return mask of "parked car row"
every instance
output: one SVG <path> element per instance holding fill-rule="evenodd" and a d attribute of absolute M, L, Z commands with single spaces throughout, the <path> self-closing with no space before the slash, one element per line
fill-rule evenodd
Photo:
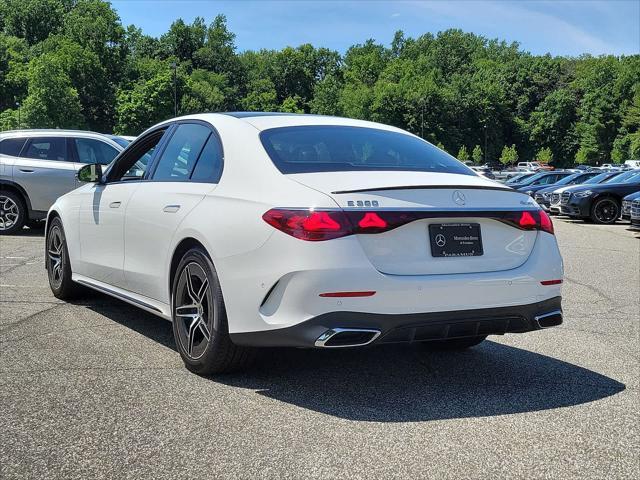
<path fill-rule="evenodd" d="M 548 178 L 553 179 L 549 173 L 539 173 L 529 177 L 524 181 L 525 185 L 516 183 L 509 186 L 534 197 L 537 203 L 545 210 L 551 214 L 560 214 L 591 221 L 601 224 L 613 224 L 620 218 L 631 220 L 635 201 L 640 191 L 640 169 L 599 173 L 595 171 L 561 175 L 557 172 L 559 180 L 552 183 L 542 183 Z"/>
<path fill-rule="evenodd" d="M 0 235 L 12 233 L 21 229 L 25 224 L 33 225 L 44 219 L 49 208 L 58 197 L 82 185 L 75 174 L 83 165 L 90 164 L 108 165 L 130 142 L 131 137 L 127 138 L 84 131 L 56 130 L 30 130 L 0 132 Z"/>

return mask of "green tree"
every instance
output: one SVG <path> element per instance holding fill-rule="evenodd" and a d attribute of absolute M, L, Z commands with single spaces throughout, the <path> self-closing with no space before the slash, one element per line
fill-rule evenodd
<path fill-rule="evenodd" d="M 539 150 L 536 155 L 535 159 L 540 162 L 543 163 L 548 164 L 552 162 L 554 157 L 552 152 L 550 148 L 546 147 L 544 147 Z"/>
<path fill-rule="evenodd" d="M 0 26 L 6 34 L 22 38 L 31 46 L 46 39 L 49 35 L 59 32 L 63 25 L 65 15 L 70 9 L 74 2 L 70 0 L 0 0 Z"/>
<path fill-rule="evenodd" d="M 223 111 L 228 110 L 230 88 L 227 79 L 225 75 L 203 70 L 194 70 L 187 80 L 184 93 L 181 100 L 181 108 L 180 110 L 182 114 Z"/>
<path fill-rule="evenodd" d="M 81 112 L 82 108 L 77 90 L 72 85 L 71 80 L 59 60 L 50 54 L 45 54 L 31 61 L 28 73 L 28 95 L 23 104 L 24 118 L 24 124 L 32 128 L 84 128 L 85 120 Z"/>
<path fill-rule="evenodd" d="M 7 109 L 0 113 L 0 131 L 10 130 L 19 128 L 19 121 L 18 114 L 17 110 Z"/>
<path fill-rule="evenodd" d="M 315 84 L 314 89 L 313 97 L 310 103 L 310 109 L 311 113 L 326 115 L 340 115 L 341 111 L 339 105 L 342 84 L 336 75 L 330 75 Z"/>
<path fill-rule="evenodd" d="M 283 102 L 278 111 L 293 113 L 304 113 L 304 108 L 302 104 L 302 100 L 298 95 L 293 97 L 287 97 Z"/>
<path fill-rule="evenodd" d="M 459 150 L 457 155 L 457 159 L 463 162 L 465 161 L 469 161 L 470 158 L 467 150 L 465 145 L 462 145 Z"/>
<path fill-rule="evenodd" d="M 617 163 L 621 163 L 629 159 L 635 159 L 640 158 L 640 82 L 635 88 L 635 90 L 632 101 L 628 107 L 623 118 L 621 127 L 613 144 L 613 148 L 611 154 L 612 160 Z"/>
<path fill-rule="evenodd" d="M 249 83 L 246 96 L 241 101 L 242 108 L 248 111 L 275 111 L 278 109 L 277 94 L 273 83 L 267 79 L 260 80 L 255 80 Z"/>
<path fill-rule="evenodd" d="M 22 101 L 26 95 L 28 79 L 27 75 L 28 69 L 28 49 L 25 41 L 19 38 L 5 35 L 0 32 L 0 112 L 6 109 L 14 108 L 17 102 Z"/>
<path fill-rule="evenodd" d="M 70 80 L 71 84 L 76 91 L 81 105 L 81 112 L 86 123 L 86 127 L 92 130 L 107 132 L 113 129 L 114 122 L 115 86 L 112 82 L 110 73 L 101 62 L 97 54 L 91 49 L 84 47 L 64 36 L 55 35 L 38 45 L 38 49 L 45 55 L 55 58 L 57 63 L 61 66 Z"/>
<path fill-rule="evenodd" d="M 2 126 L 15 125 L 16 102 L 23 104 L 33 125 L 65 126 L 73 124 L 101 131 L 138 132 L 158 120 L 173 116 L 173 61 L 177 62 L 179 112 L 192 112 L 242 109 L 321 113 L 372 120 L 400 127 L 455 153 L 461 145 L 473 145 L 473 161 L 499 158 L 503 145 L 508 145 L 507 162 L 514 162 L 513 156 L 532 161 L 543 148 L 550 150 L 555 166 L 566 166 L 574 162 L 597 163 L 613 160 L 619 162 L 640 154 L 640 55 L 565 58 L 530 54 L 517 45 L 453 29 L 411 38 L 398 30 L 389 46 L 370 40 L 350 46 L 344 54 L 307 44 L 279 49 L 237 52 L 234 35 L 222 14 L 208 23 L 199 17 L 189 24 L 178 18 L 159 39 L 145 34 L 133 24 L 124 29 L 116 12 L 106 0 L 0 0 L 0 117 Z M 52 65 L 53 81 L 45 87 L 44 75 L 36 74 L 43 64 Z M 52 98 L 62 99 L 57 107 Z"/>
<path fill-rule="evenodd" d="M 500 158 L 500 162 L 505 165 L 513 165 L 518 161 L 519 157 L 515 144 L 510 147 L 504 145 Z"/>
<path fill-rule="evenodd" d="M 181 62 L 187 61 L 193 62 L 194 56 L 198 50 L 204 47 L 205 40 L 207 29 L 203 18 L 197 16 L 191 25 L 187 25 L 182 19 L 178 19 L 171 24 L 169 31 L 160 38 L 160 42 L 161 46 L 168 55 L 176 57 Z"/>
<path fill-rule="evenodd" d="M 155 62 L 156 68 L 155 74 L 136 83 L 132 89 L 122 90 L 117 93 L 116 106 L 116 116 L 117 120 L 116 133 L 131 135 L 137 135 L 150 126 L 163 120 L 173 117 L 174 113 L 173 92 L 173 72 L 166 62 Z M 179 90 L 184 91 L 184 78 L 182 74 L 177 76 Z"/>
<path fill-rule="evenodd" d="M 483 153 L 481 147 L 478 145 L 476 145 L 473 150 L 472 153 L 472 158 L 474 162 L 474 163 L 478 164 L 482 163 L 483 159 Z"/>

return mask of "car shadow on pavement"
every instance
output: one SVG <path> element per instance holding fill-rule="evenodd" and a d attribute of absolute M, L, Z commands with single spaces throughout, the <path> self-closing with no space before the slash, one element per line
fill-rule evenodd
<path fill-rule="evenodd" d="M 461 352 L 432 352 L 420 345 L 386 345 L 372 348 L 323 350 L 307 349 L 261 349 L 253 365 L 246 372 L 210 377 L 211 381 L 234 387 L 254 390 L 258 395 L 343 419 L 378 422 L 410 422 L 501 415 L 544 410 L 583 404 L 611 396 L 626 389 L 624 384 L 585 368 L 544 355 L 487 340 L 477 347 Z M 175 350 L 171 324 L 123 303 L 104 297 L 104 301 L 95 301 L 87 306 L 120 324 Z M 544 331 L 528 335 L 545 335 Z"/>
<path fill-rule="evenodd" d="M 26 227 L 21 230 L 9 235 L 5 235 L 8 237 L 44 237 L 45 233 L 44 228 L 44 223 L 40 226 L 29 228 L 31 227 Z"/>

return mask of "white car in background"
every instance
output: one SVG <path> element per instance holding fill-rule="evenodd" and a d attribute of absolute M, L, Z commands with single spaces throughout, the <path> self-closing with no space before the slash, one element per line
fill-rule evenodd
<path fill-rule="evenodd" d="M 144 132 L 103 173 L 100 165 L 88 165 L 79 171 L 80 180 L 92 182 L 58 199 L 48 213 L 46 265 L 51 289 L 58 298 L 68 299 L 80 284 L 105 293 L 172 321 L 178 350 L 188 368 L 201 375 L 233 370 L 246 364 L 254 346 L 330 348 L 401 342 L 426 342 L 439 348 L 464 348 L 479 344 L 487 335 L 531 331 L 560 324 L 563 266 L 550 219 L 529 196 L 479 177 L 454 158 L 418 137 L 394 127 L 358 120 L 321 116 L 241 112 L 187 116 L 161 123 Z"/>
<path fill-rule="evenodd" d="M 627 168 L 634 169 L 640 169 L 640 160 L 628 160 L 624 162 L 624 166 Z"/>
<path fill-rule="evenodd" d="M 542 166 L 539 162 L 519 162 L 517 165 L 517 170 L 520 171 L 535 171 L 539 170 Z"/>

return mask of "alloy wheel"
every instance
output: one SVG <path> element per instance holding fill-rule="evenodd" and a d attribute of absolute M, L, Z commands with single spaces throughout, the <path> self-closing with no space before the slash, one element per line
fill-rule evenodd
<path fill-rule="evenodd" d="M 47 246 L 48 268 L 50 280 L 53 286 L 57 288 L 61 285 L 63 277 L 63 267 L 64 245 L 60 228 L 56 225 L 50 229 Z"/>
<path fill-rule="evenodd" d="M 176 290 L 174 302 L 174 320 L 177 326 L 178 340 L 189 358 L 196 360 L 203 356 L 210 341 L 213 328 L 214 306 L 209 280 L 205 271 L 197 262 L 191 262 L 185 266 L 181 273 Z"/>
<path fill-rule="evenodd" d="M 16 224 L 19 218 L 19 208 L 13 199 L 3 195 L 0 195 L 0 230 L 7 230 Z"/>
<path fill-rule="evenodd" d="M 619 214 L 618 207 L 615 201 L 608 199 L 604 199 L 599 202 L 595 209 L 594 213 L 596 220 L 602 223 L 610 223 L 614 222 L 617 218 Z"/>

